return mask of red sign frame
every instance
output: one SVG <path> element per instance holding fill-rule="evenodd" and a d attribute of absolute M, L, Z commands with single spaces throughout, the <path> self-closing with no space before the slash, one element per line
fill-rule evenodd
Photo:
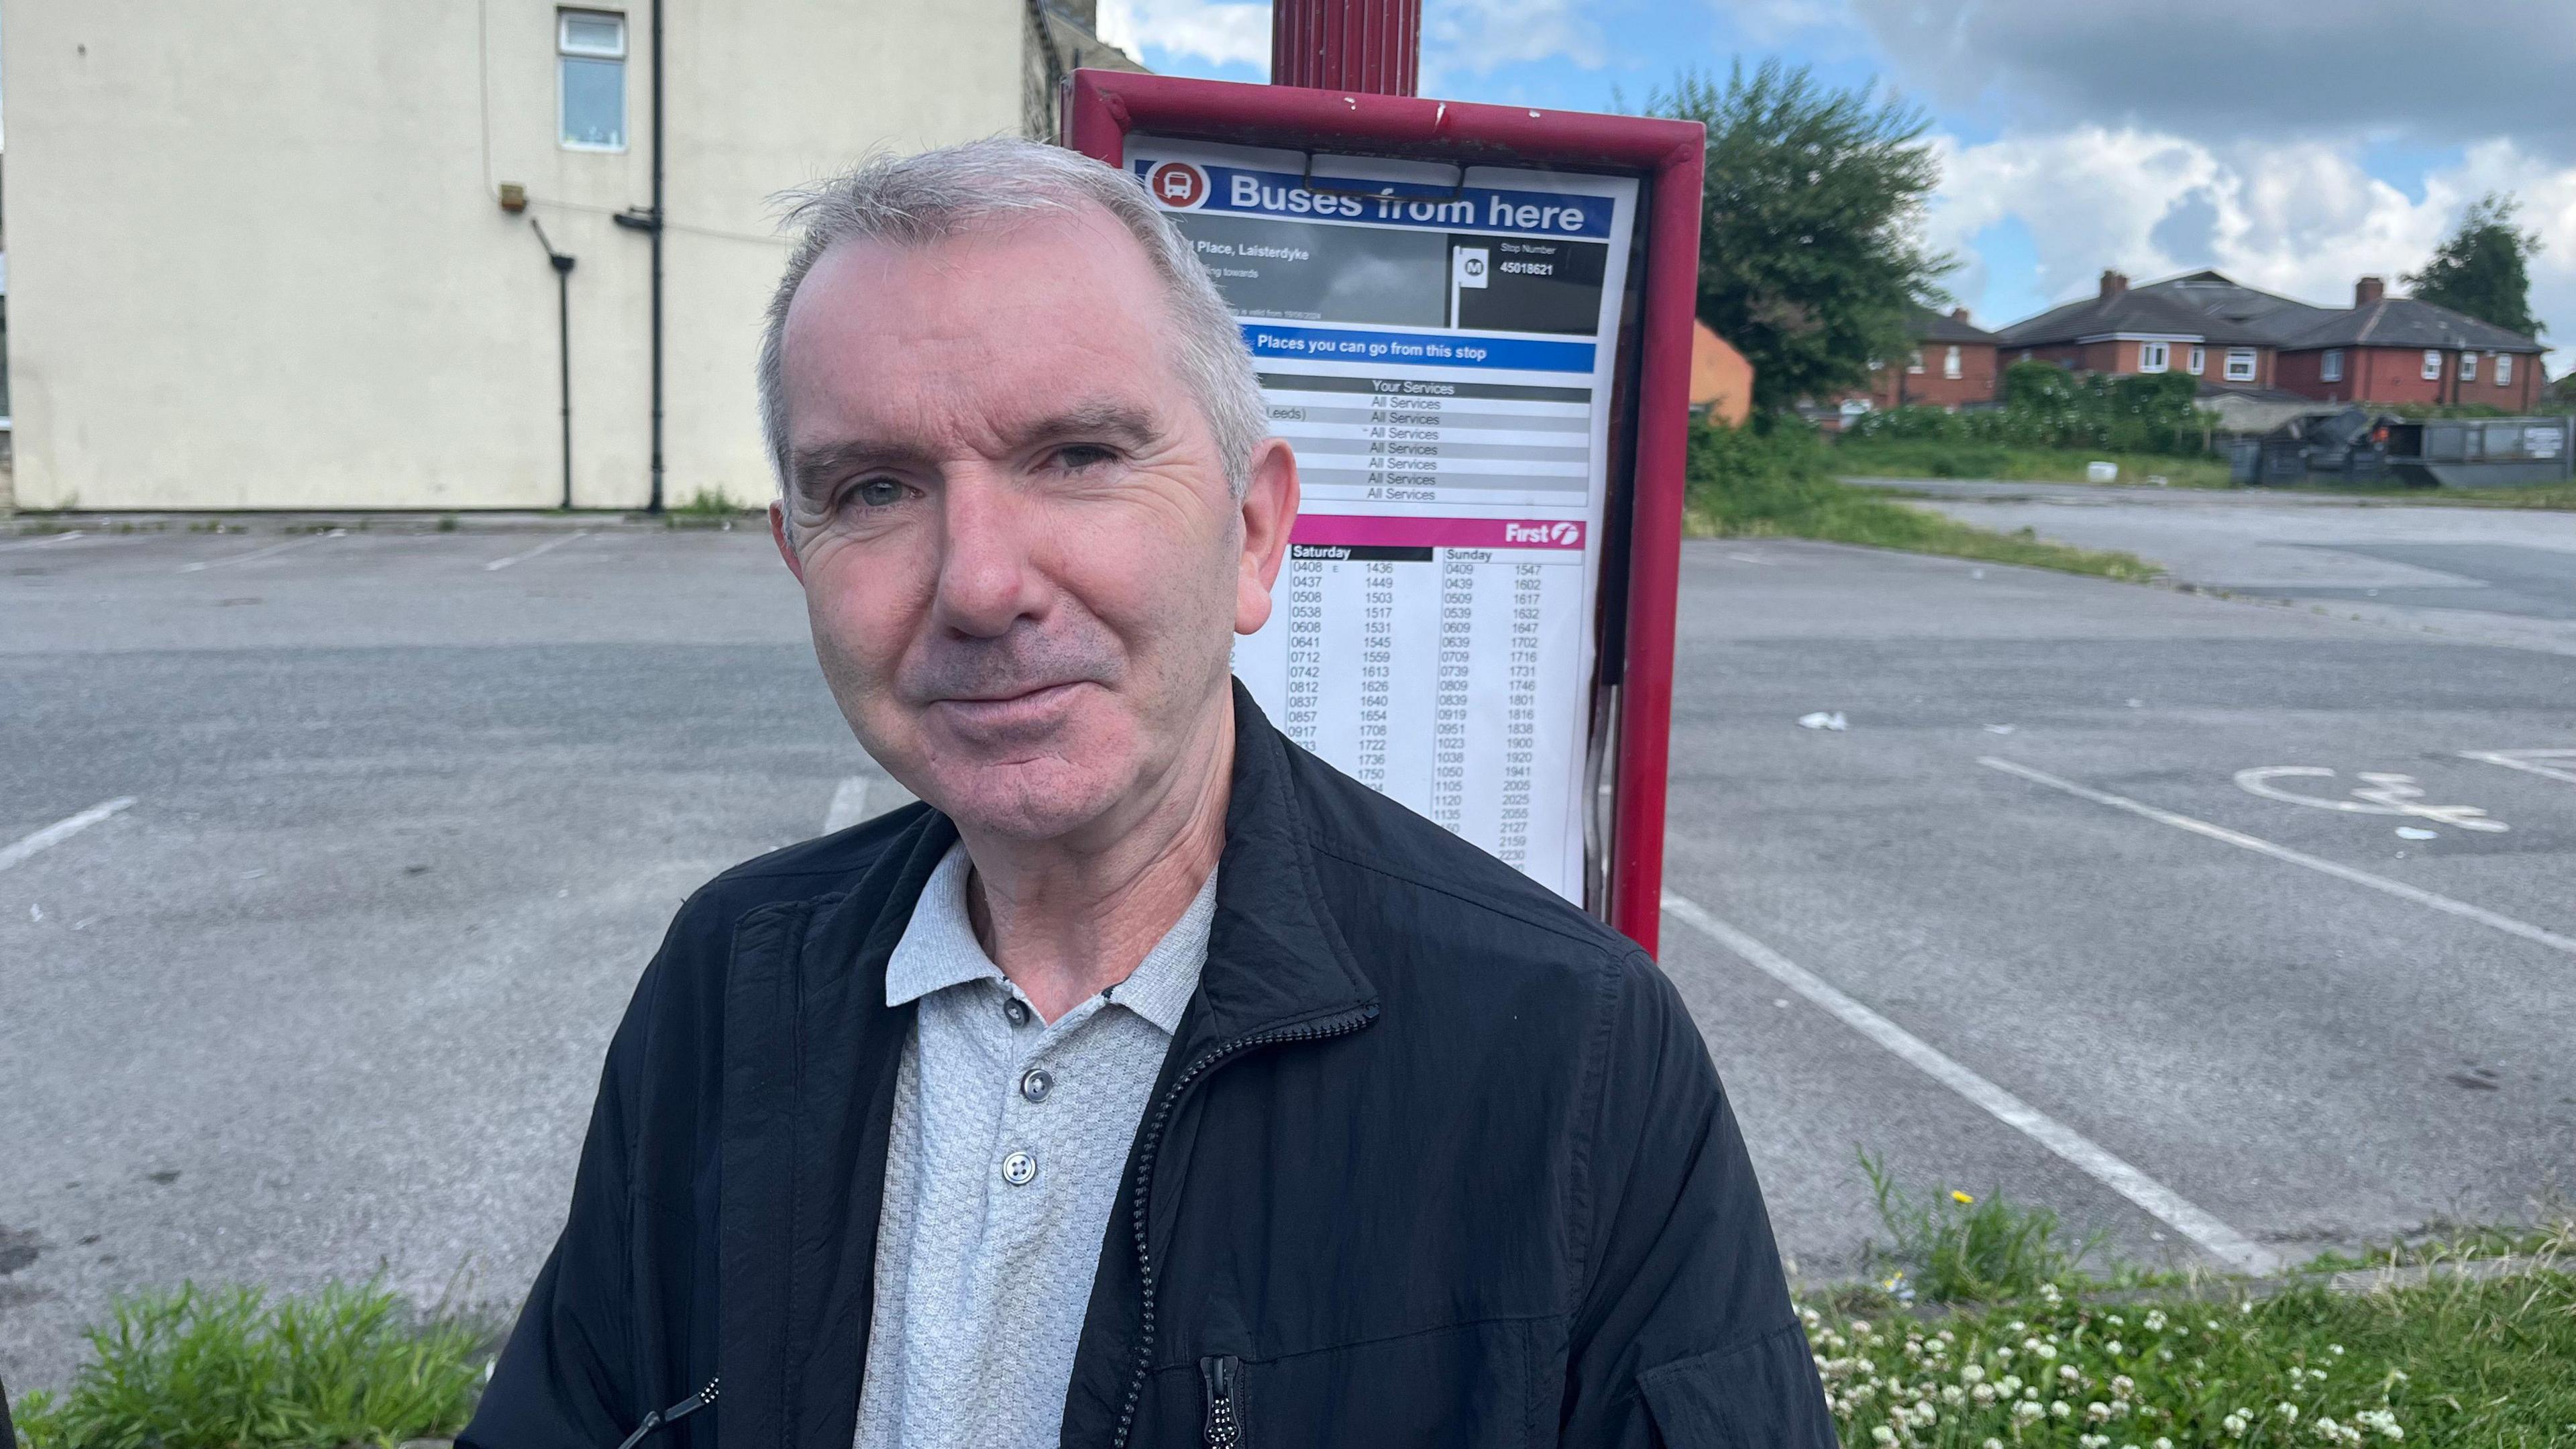
<path fill-rule="evenodd" d="M 1624 630 L 1604 645 L 1621 649 L 1606 906 L 1608 923 L 1653 953 L 1658 944 L 1690 365 L 1698 270 L 1705 132 L 1697 123 L 1083 69 L 1068 76 L 1062 96 L 1062 134 L 1070 148 L 1121 167 L 1128 133 L 1301 149 L 1328 148 L 1476 165 L 1565 167 L 1647 177 L 1644 278 L 1635 387 L 1634 469 L 1628 489 Z M 1603 591 L 1620 586 L 1604 572 Z"/>

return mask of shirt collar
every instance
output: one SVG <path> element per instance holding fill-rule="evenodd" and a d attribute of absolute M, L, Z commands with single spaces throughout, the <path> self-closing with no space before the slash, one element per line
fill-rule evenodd
<path fill-rule="evenodd" d="M 952 845 L 925 883 L 910 919 L 887 964 L 886 1004 L 896 1008 L 946 988 L 984 979 L 1007 984 L 1003 973 L 989 960 L 973 930 L 966 895 L 972 864 L 962 841 Z M 1124 1006 L 1168 1035 L 1175 1034 L 1200 978 L 1215 912 L 1217 875 L 1213 869 L 1186 911 L 1127 978 L 1103 994 L 1114 1004 Z"/>

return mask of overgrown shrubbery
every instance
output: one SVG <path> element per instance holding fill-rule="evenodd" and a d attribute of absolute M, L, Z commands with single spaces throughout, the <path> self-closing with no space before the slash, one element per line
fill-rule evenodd
<path fill-rule="evenodd" d="M 2032 361 L 2014 363 L 2003 369 L 1999 409 L 1953 413 L 1937 407 L 1909 406 L 1863 414 L 1846 425 L 1842 437 L 1857 442 L 1928 442 L 2106 450 L 2136 453 L 2191 455 L 2205 452 L 2210 421 L 2196 405 L 2197 380 L 2183 373 L 2113 376 L 2074 373 L 2054 364 Z"/>
<path fill-rule="evenodd" d="M 86 1332 L 93 1354 L 65 1395 L 30 1394 L 19 1410 L 17 1427 L 27 1449 L 333 1449 L 455 1434 L 479 1395 L 491 1334 L 476 1325 L 445 1319 L 421 1322 L 401 1297 L 377 1285 L 332 1285 L 311 1296 L 275 1300 L 254 1289 L 207 1290 L 194 1287 L 118 1300 L 110 1322 Z"/>
<path fill-rule="evenodd" d="M 1832 471 L 1833 452 L 1812 429 L 1793 417 L 1761 415 L 1740 428 L 1694 421 L 1688 437 L 1688 524 L 1694 532 L 1727 536 L 1798 537 L 2049 568 L 2124 579 L 2152 578 L 2157 569 L 2131 555 L 2079 549 L 2040 540 L 2027 530 L 2008 535 L 1977 528 L 1923 508 L 1912 507 L 1837 480 Z"/>

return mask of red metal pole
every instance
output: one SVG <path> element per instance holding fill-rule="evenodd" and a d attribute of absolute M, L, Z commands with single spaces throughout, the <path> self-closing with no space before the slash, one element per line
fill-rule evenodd
<path fill-rule="evenodd" d="M 1272 84 L 1413 97 L 1418 91 L 1421 0 L 1273 0 Z"/>

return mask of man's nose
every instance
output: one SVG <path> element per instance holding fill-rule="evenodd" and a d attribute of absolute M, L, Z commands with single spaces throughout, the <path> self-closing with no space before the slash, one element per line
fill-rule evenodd
<path fill-rule="evenodd" d="M 935 605 L 937 623 L 971 637 L 998 637 L 1020 619 L 1040 615 L 1048 591 L 1029 551 L 1040 535 L 1035 502 L 998 472 L 981 467 L 958 468 L 942 481 L 943 547 Z"/>

